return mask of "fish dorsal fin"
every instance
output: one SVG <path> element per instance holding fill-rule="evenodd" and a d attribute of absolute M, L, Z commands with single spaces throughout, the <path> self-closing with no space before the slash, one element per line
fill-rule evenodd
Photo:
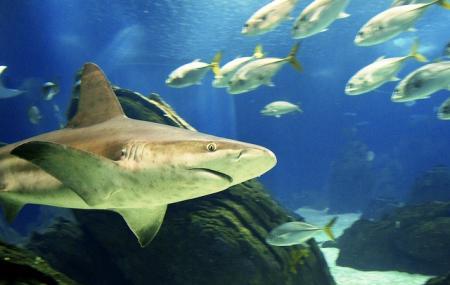
<path fill-rule="evenodd" d="M 380 61 L 386 58 L 385 57 L 384 55 L 379 57 L 375 60 L 375 62 Z"/>
<path fill-rule="evenodd" d="M 77 113 L 67 125 L 70 128 L 86 127 L 100 123 L 116 117 L 125 116 L 122 108 L 119 102 L 106 77 L 100 68 L 96 65 L 92 63 L 86 63 L 83 68 L 81 79 L 81 86 Z"/>

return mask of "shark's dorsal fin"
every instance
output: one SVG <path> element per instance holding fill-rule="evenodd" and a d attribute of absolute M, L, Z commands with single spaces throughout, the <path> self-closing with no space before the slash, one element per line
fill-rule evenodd
<path fill-rule="evenodd" d="M 77 113 L 67 125 L 67 127 L 72 128 L 85 127 L 97 124 L 119 116 L 125 116 L 122 108 L 106 77 L 100 68 L 96 65 L 92 63 L 86 63 L 83 68 L 81 78 L 81 86 Z"/>

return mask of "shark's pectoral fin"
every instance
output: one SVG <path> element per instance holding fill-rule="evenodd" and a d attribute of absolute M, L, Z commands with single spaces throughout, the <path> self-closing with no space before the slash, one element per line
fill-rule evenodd
<path fill-rule="evenodd" d="M 111 195 L 122 187 L 126 180 L 124 171 L 113 161 L 89 152 L 76 149 L 69 146 L 47 142 L 33 141 L 22 144 L 11 151 L 12 154 L 28 161 L 36 165 L 57 179 L 80 196 L 89 206 L 97 206 L 108 201 Z"/>
<path fill-rule="evenodd" d="M 21 203 L 8 199 L 6 199 L 0 196 L 0 205 L 3 210 L 4 215 L 8 223 L 12 223 L 22 208 L 25 204 Z"/>
<path fill-rule="evenodd" d="M 158 232 L 161 226 L 168 205 L 164 205 L 160 206 L 146 209 L 112 209 L 123 217 L 126 222 L 128 226 L 135 235 L 140 243 L 141 247 L 145 247 L 147 245 L 151 242 Z"/>

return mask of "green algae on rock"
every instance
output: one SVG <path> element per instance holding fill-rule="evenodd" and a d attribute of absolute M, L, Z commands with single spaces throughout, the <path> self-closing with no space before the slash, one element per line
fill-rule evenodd
<path fill-rule="evenodd" d="M 395 270 L 428 275 L 439 275 L 444 274 L 450 269 L 450 203 L 436 202 L 399 208 L 393 213 L 376 222 L 365 220 L 360 220 L 354 223 L 338 240 L 338 246 L 341 250 L 336 263 L 341 266 L 347 266 L 362 270 Z"/>
<path fill-rule="evenodd" d="M 75 285 L 76 283 L 68 278 L 63 274 L 56 271 L 48 265 L 49 264 L 39 256 L 37 256 L 26 250 L 0 242 L 0 284 L 36 284 L 43 285 L 41 284 L 56 285 Z"/>

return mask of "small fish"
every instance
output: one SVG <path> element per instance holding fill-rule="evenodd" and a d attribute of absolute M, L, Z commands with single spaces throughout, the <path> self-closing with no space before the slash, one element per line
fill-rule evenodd
<path fill-rule="evenodd" d="M 219 51 L 214 57 L 211 63 L 201 62 L 198 58 L 190 63 L 183 65 L 172 71 L 168 77 L 165 82 L 169 86 L 175 88 L 180 88 L 187 87 L 193 85 L 199 85 L 201 81 L 211 68 L 216 77 L 220 77 L 220 69 L 219 65 L 222 55 Z"/>
<path fill-rule="evenodd" d="M 54 104 L 52 105 L 55 118 L 56 118 L 60 129 L 64 128 L 66 123 L 65 120 L 66 120 L 64 115 L 61 113 L 61 109 L 60 108 L 57 104 Z"/>
<path fill-rule="evenodd" d="M 419 99 L 426 99 L 430 97 L 430 95 L 440 90 L 445 89 L 450 90 L 450 61 L 443 61 L 428 64 L 421 67 L 408 74 L 396 87 L 391 97 L 391 101 L 396 102 L 404 102 L 413 101 Z"/>
<path fill-rule="evenodd" d="M 30 122 L 35 125 L 39 124 L 40 120 L 41 122 L 42 117 L 41 113 L 38 107 L 36 106 L 31 106 L 28 111 L 28 117 Z"/>
<path fill-rule="evenodd" d="M 366 155 L 366 160 L 370 162 L 374 160 L 375 158 L 375 153 L 372 151 L 368 151 Z"/>
<path fill-rule="evenodd" d="M 51 100 L 59 93 L 60 89 L 58 85 L 52 82 L 45 82 L 42 87 L 43 97 L 43 99 L 47 101 Z"/>
<path fill-rule="evenodd" d="M 347 6 L 350 0 L 315 0 L 302 11 L 295 21 L 292 31 L 292 37 L 295 39 L 305 38 L 321 32 L 326 31 L 328 26 L 332 24 L 337 19 L 342 19 L 351 16 L 343 11 Z"/>
<path fill-rule="evenodd" d="M 276 101 L 266 105 L 260 112 L 262 115 L 267 116 L 273 116 L 277 118 L 281 117 L 281 115 L 287 114 L 293 112 L 298 112 L 302 113 L 303 112 L 299 106 L 299 105 L 294 104 L 286 101 Z"/>
<path fill-rule="evenodd" d="M 227 91 L 231 94 L 238 94 L 251 91 L 262 85 L 275 86 L 272 82 L 272 78 L 281 68 L 286 63 L 291 63 L 298 72 L 302 69 L 300 63 L 296 60 L 296 55 L 300 46 L 297 42 L 294 46 L 288 56 L 284 58 L 275 58 L 271 57 L 254 60 L 246 64 L 242 67 L 231 77 Z"/>
<path fill-rule="evenodd" d="M 9 98 L 17 96 L 22 94 L 26 92 L 22 90 L 12 89 L 7 88 L 3 85 L 2 76 L 3 74 L 7 68 L 7 66 L 0 66 L 0 99 Z"/>
<path fill-rule="evenodd" d="M 274 29 L 282 22 L 288 19 L 290 14 L 299 0 L 275 0 L 264 6 L 255 12 L 246 22 L 241 32 L 241 33 L 245 35 L 250 36 L 260 35 L 268 32 Z"/>
<path fill-rule="evenodd" d="M 249 57 L 239 57 L 227 63 L 221 68 L 219 72 L 219 76 L 216 76 L 212 84 L 216 88 L 224 88 L 228 87 L 228 83 L 232 77 L 236 72 L 238 70 L 243 66 L 253 60 L 263 58 L 264 54 L 261 45 L 257 45 L 254 51 L 253 56 Z"/>
<path fill-rule="evenodd" d="M 348 95 L 360 95 L 371 91 L 390 81 L 398 81 L 397 75 L 406 60 L 410 59 L 414 59 L 421 62 L 426 62 L 427 60 L 422 54 L 418 53 L 418 44 L 417 42 L 412 46 L 410 54 L 406 56 L 400 57 L 386 58 L 383 56 L 379 58 L 356 73 L 348 82 L 345 88 L 345 93 Z"/>
<path fill-rule="evenodd" d="M 273 229 L 266 238 L 266 242 L 271 245 L 276 246 L 288 246 L 300 244 L 304 243 L 319 233 L 324 232 L 331 240 L 335 240 L 334 234 L 332 232 L 331 228 L 335 223 L 338 217 L 334 217 L 322 228 L 303 222 L 291 222 L 285 223 Z"/>
<path fill-rule="evenodd" d="M 355 44 L 359 46 L 369 46 L 382 43 L 396 36 L 401 33 L 409 30 L 414 32 L 413 25 L 425 11 L 425 10 L 435 3 L 446 9 L 450 9 L 450 3 L 446 2 L 446 0 L 435 0 L 429 3 L 413 4 L 392 7 L 378 14 L 369 20 L 358 32 L 354 40 Z"/>
<path fill-rule="evenodd" d="M 441 104 L 438 110 L 438 118 L 441 120 L 450 120 L 450 98 L 449 98 Z"/>

